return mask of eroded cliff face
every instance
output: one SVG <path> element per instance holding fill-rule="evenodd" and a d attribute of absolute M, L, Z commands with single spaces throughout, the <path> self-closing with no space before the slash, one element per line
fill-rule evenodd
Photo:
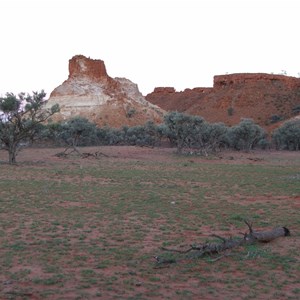
<path fill-rule="evenodd" d="M 164 110 L 148 102 L 138 90 L 138 86 L 129 80 L 124 78 L 111 78 L 107 73 L 105 65 L 102 60 L 93 60 L 82 55 L 78 55 L 69 60 L 69 78 L 59 86 L 53 90 L 47 103 L 47 108 L 58 103 L 61 109 L 59 113 L 53 116 L 53 121 L 62 121 L 77 116 L 84 117 L 101 126 L 106 125 L 113 127 L 119 127 L 125 125 L 132 126 L 142 124 L 149 120 L 151 120 L 157 123 L 162 121 Z"/>
<path fill-rule="evenodd" d="M 258 83 L 263 84 L 271 84 L 276 87 L 280 86 L 284 86 L 287 88 L 293 89 L 299 87 L 300 79 L 298 78 L 282 75 L 271 74 L 261 73 L 238 73 L 236 74 L 222 75 L 218 75 L 214 76 L 214 88 L 221 88 L 233 86 L 241 84 L 245 86 L 246 85 L 257 85 Z"/>
<path fill-rule="evenodd" d="M 258 73 L 245 73 L 241 74 L 218 75 L 214 77 L 214 86 L 211 88 L 201 88 L 187 89 L 181 92 L 177 92 L 172 88 L 157 88 L 145 97 L 148 101 L 159 106 L 165 110 L 170 111 L 175 110 L 191 114 L 200 115 L 210 122 L 223 122 L 229 125 L 237 124 L 243 118 L 252 118 L 256 122 L 265 128 L 272 127 L 272 116 L 276 115 L 284 119 L 287 119 L 294 116 L 293 108 L 300 104 L 300 79 L 298 78 L 281 75 Z"/>
<path fill-rule="evenodd" d="M 109 77 L 107 73 L 105 65 L 103 60 L 98 59 L 98 60 L 87 58 L 82 55 L 78 55 L 69 60 L 69 78 L 81 77 L 86 76 L 90 78 L 91 79 L 97 80 L 101 80 L 103 78 L 107 78 Z"/>

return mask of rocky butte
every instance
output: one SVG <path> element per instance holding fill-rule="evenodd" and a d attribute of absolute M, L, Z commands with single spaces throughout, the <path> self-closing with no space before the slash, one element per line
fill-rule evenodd
<path fill-rule="evenodd" d="M 170 87 L 162 88 L 164 87 L 155 88 L 154 91 L 146 96 L 147 100 L 167 111 L 178 111 L 201 116 L 210 122 L 223 122 L 229 125 L 237 124 L 243 118 L 252 118 L 256 122 L 270 131 L 274 126 L 274 120 L 285 120 L 294 117 L 300 110 L 300 79 L 288 76 L 260 73 L 242 73 L 238 74 L 219 75 L 214 77 L 214 84 L 212 88 L 202 88 L 186 89 L 181 92 L 176 92 L 174 88 Z"/>
<path fill-rule="evenodd" d="M 120 127 L 124 125 L 133 126 L 143 124 L 149 120 L 156 122 L 161 122 L 165 112 L 157 106 L 147 101 L 139 91 L 138 86 L 129 80 L 124 78 L 111 78 L 107 73 L 105 65 L 102 60 L 96 60 L 88 58 L 82 55 L 78 55 L 69 60 L 69 78 L 52 91 L 46 105 L 48 107 L 58 103 L 61 109 L 59 113 L 53 116 L 53 121 L 60 121 L 69 119 L 76 116 L 84 117 L 101 126 L 106 125 L 113 127 Z"/>

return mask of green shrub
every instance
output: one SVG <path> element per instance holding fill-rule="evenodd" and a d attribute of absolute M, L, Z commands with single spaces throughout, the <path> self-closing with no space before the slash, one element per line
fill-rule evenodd
<path fill-rule="evenodd" d="M 231 116 L 234 114 L 234 108 L 233 107 L 229 107 L 227 110 L 228 115 Z"/>
<path fill-rule="evenodd" d="M 227 139 L 229 144 L 232 149 L 249 151 L 253 149 L 258 145 L 260 141 L 266 139 L 266 134 L 263 128 L 256 124 L 254 122 L 252 119 L 244 119 L 237 125 L 232 127 L 228 130 Z"/>
<path fill-rule="evenodd" d="M 284 124 L 275 130 L 272 136 L 272 140 L 274 143 L 277 149 L 292 150 L 300 150 L 300 119 L 296 119 L 294 120 L 286 121 Z"/>

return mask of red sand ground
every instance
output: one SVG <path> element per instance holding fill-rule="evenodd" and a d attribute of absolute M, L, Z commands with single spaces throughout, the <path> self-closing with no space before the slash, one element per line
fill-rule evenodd
<path fill-rule="evenodd" d="M 210 160 L 210 164 L 219 163 L 222 159 L 222 163 L 235 164 L 244 164 L 244 163 L 256 165 L 263 164 L 271 164 L 275 161 L 283 166 L 293 164 L 293 161 L 299 159 L 299 153 L 294 152 L 256 151 L 251 153 L 231 152 L 225 152 Z M 109 159 L 116 161 L 127 161 L 131 160 L 164 162 L 176 160 L 173 149 L 155 148 L 156 149 L 133 147 L 117 147 L 88 148 L 83 148 L 82 152 L 93 152 L 98 149 L 104 154 L 109 155 Z M 47 166 L 56 165 L 62 166 L 72 163 L 68 160 L 59 158 L 53 155 L 63 150 L 52 148 L 37 148 L 35 149 L 24 149 L 17 158 L 18 163 L 21 165 L 27 164 L 39 166 L 43 165 Z M 179 289 L 184 289 L 185 286 L 189 286 L 190 291 L 194 285 L 196 291 L 199 289 L 197 282 L 192 277 L 187 281 L 181 284 L 179 280 L 175 280 L 171 290 Z M 122 273 L 126 271 L 126 267 L 119 266 L 119 267 L 104 269 L 105 275 L 110 276 L 118 271 Z M 143 245 L 147 251 L 153 247 L 157 247 L 157 245 L 153 245 L 153 236 L 156 232 L 152 232 L 149 236 L 144 239 L 147 245 Z M 142 294 L 146 292 L 146 288 L 142 286 L 143 278 L 135 277 L 135 288 Z M 197 262 L 192 270 L 194 272 L 207 272 L 205 262 Z M 0 150 L 0 165 L 2 170 L 6 168 L 7 153 Z M 22 297 L 15 296 L 8 299 L 41 299 L 30 292 L 27 296 L 25 293 Z M 166 272 L 170 278 L 172 275 L 172 269 L 163 270 L 159 269 L 156 276 L 163 279 Z M 241 298 L 236 297 L 231 299 L 241 299 L 249 294 L 249 287 L 245 286 L 240 288 L 240 294 Z M 195 238 L 195 233 L 191 231 L 190 233 L 186 232 L 185 240 L 192 242 Z M 255 201 L 269 201 L 272 205 L 272 202 L 277 200 L 266 195 L 258 200 L 256 197 Z M 92 165 L 94 160 L 88 159 L 81 159 L 79 164 L 86 165 Z M 211 234 L 211 228 L 207 226 L 207 231 L 203 225 L 201 229 L 203 236 Z M 1 282 L 3 278 L 0 278 L 2 292 L 10 288 L 10 284 Z M 75 294 L 71 291 L 69 295 L 64 295 L 61 299 L 75 299 Z M 207 159 L 200 157 L 190 157 L 191 161 L 203 161 L 207 162 Z M 300 197 L 295 197 L 295 209 L 300 209 Z M 37 276 L 43 271 L 36 268 L 32 267 L 32 274 Z M 285 248 L 297 242 L 292 239 L 285 242 Z M 173 296 L 168 288 L 165 292 L 165 298 Z M 197 298 L 185 297 L 180 295 L 175 299 L 201 299 Z M 230 297 L 230 292 L 224 290 L 224 299 Z M 215 296 L 206 295 L 204 299 L 215 299 Z M 72 206 L 79 206 L 83 203 L 77 202 L 72 202 Z M 102 299 L 111 299 L 108 294 L 103 294 Z M 16 264 L 12 272 L 18 272 L 18 267 Z M 247 267 L 251 269 L 251 261 L 247 261 Z M 70 203 L 59 203 L 63 206 L 70 205 Z M 274 270 L 274 277 L 278 271 L 280 276 L 280 270 Z M 239 276 L 239 271 L 236 270 L 234 275 Z M 64 289 L 70 288 L 72 291 L 72 286 L 65 286 Z M 249 197 L 247 201 L 251 202 L 253 198 Z M 161 297 L 154 297 L 150 299 L 161 299 Z M 280 250 L 280 244 L 275 249 Z M 291 286 L 290 290 L 297 287 Z M 89 180 L 86 176 L 85 180 Z M 214 283 L 215 288 L 217 283 Z M 47 299 L 52 299 L 51 296 Z M 53 299 L 59 299 L 54 297 Z M 213 233 L 218 234 L 218 232 Z"/>

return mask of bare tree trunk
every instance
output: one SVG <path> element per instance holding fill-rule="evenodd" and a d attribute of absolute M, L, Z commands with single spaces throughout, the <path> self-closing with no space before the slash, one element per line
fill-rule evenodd
<path fill-rule="evenodd" d="M 10 145 L 8 149 L 9 155 L 9 164 L 14 164 L 16 163 L 17 147 L 17 146 L 13 144 L 14 145 Z"/>

